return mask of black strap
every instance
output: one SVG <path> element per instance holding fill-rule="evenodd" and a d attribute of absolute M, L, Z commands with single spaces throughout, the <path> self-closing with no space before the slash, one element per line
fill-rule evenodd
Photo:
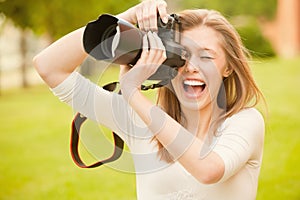
<path fill-rule="evenodd" d="M 102 160 L 90 165 L 86 165 L 82 160 L 80 157 L 78 148 L 79 140 L 79 136 L 81 125 L 85 122 L 87 118 L 79 113 L 77 113 L 74 118 L 72 122 L 71 143 L 70 145 L 71 153 L 73 160 L 76 164 L 78 166 L 82 168 L 94 168 L 113 161 L 119 158 L 121 155 L 123 151 L 124 146 L 124 142 L 118 135 L 113 132 L 114 146 L 114 152 L 109 158 Z"/>
<path fill-rule="evenodd" d="M 79 151 L 78 146 L 79 148 L 80 130 L 82 125 L 87 119 L 86 117 L 79 113 L 77 113 L 74 118 L 72 122 L 72 126 L 70 144 L 70 149 L 72 158 L 76 165 L 82 168 L 94 168 L 102 165 L 106 163 L 112 162 L 118 159 L 122 154 L 124 146 L 124 142 L 116 133 L 112 132 L 113 136 L 114 144 L 114 153 L 108 158 L 89 165 L 86 165 L 82 160 L 79 154 Z M 161 87 L 165 85 L 170 81 L 168 80 L 164 80 L 166 81 L 160 81 L 159 83 L 146 86 L 142 85 L 141 88 L 143 90 L 147 90 L 156 88 Z M 108 91 L 112 91 L 116 89 L 116 84 L 117 86 L 118 82 L 112 82 L 102 87 Z M 121 94 L 120 91 L 119 94 Z"/>
<path fill-rule="evenodd" d="M 155 84 L 144 86 L 146 85 L 142 85 L 141 88 L 141 90 L 147 91 L 146 90 L 158 88 L 163 86 L 169 83 L 169 80 L 163 80 Z"/>

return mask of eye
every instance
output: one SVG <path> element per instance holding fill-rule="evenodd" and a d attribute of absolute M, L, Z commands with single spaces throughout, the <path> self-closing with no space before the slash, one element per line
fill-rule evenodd
<path fill-rule="evenodd" d="M 201 59 L 206 60 L 210 60 L 214 59 L 214 57 L 208 56 L 200 56 Z"/>
<path fill-rule="evenodd" d="M 210 51 L 213 51 L 211 50 L 200 50 L 198 54 L 200 59 L 204 61 L 212 60 L 215 59 L 214 53 Z"/>

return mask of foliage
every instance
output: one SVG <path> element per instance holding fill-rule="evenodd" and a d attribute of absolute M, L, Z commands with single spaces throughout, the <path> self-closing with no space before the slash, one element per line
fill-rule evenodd
<path fill-rule="evenodd" d="M 88 0 L 84 1 L 78 0 L 74 0 L 70 1 L 66 0 L 29 0 L 25 1 L 21 0 L 7 0 L 0 3 L 0 12 L 3 12 L 8 18 L 12 19 L 15 24 L 23 29 L 25 28 L 29 28 L 33 30 L 37 33 L 47 33 L 51 38 L 55 39 L 75 29 L 85 25 L 88 21 L 93 20 L 98 17 L 98 15 L 104 12 L 115 14 L 137 3 L 137 0 L 118 1 L 110 0 L 106 0 L 105 3 L 95 0 Z"/>
<path fill-rule="evenodd" d="M 253 1 L 245 0 L 232 1 L 216 0 L 213 1 L 209 0 L 182 0 L 182 8 L 201 8 L 214 9 L 220 12 L 229 19 L 229 21 L 235 20 L 235 24 L 238 20 L 236 19 L 243 19 L 237 23 L 241 24 L 242 21 L 242 25 L 238 27 L 238 31 L 243 39 L 243 41 L 247 49 L 249 49 L 253 56 L 266 57 L 271 57 L 275 55 L 275 53 L 269 41 L 262 35 L 261 30 L 259 26 L 258 20 L 261 18 L 270 20 L 274 17 L 276 9 L 277 4 L 277 0 L 251 0 Z M 244 16 L 243 18 L 239 18 L 236 16 Z"/>
<path fill-rule="evenodd" d="M 195 7 L 200 8 L 205 8 L 214 9 L 219 11 L 223 14 L 228 17 L 238 15 L 248 15 L 264 17 L 271 18 L 274 16 L 276 8 L 277 2 L 277 0 L 263 0 L 265 1 L 257 0 L 232 0 L 228 1 L 220 0 L 181 0 L 181 5 L 185 8 L 191 8 Z"/>
<path fill-rule="evenodd" d="M 101 3 L 97 0 L 87 0 L 83 2 L 80 0 L 72 0 L 71 2 L 67 0 L 28 0 L 25 2 L 22 0 L 4 0 L 0 5 L 0 12 L 4 13 L 8 18 L 12 19 L 15 24 L 23 29 L 29 28 L 40 34 L 46 33 L 54 40 L 71 31 L 84 25 L 88 22 L 98 17 L 99 14 L 107 12 L 106 13 L 116 14 L 124 10 L 137 3 L 139 0 L 118 1 L 110 0 L 106 0 L 105 3 Z M 257 0 L 250 1 L 248 0 L 230 1 L 217 0 L 213 1 L 207 0 L 181 0 L 182 2 L 179 1 L 181 8 L 186 8 L 199 7 L 216 9 L 222 12 L 225 16 L 244 15 L 260 16 L 265 17 L 271 17 L 274 15 L 276 4 L 276 0 L 267 0 L 263 1 Z M 262 36 L 257 34 L 260 32 L 258 28 L 254 23 L 240 30 L 244 35 L 246 44 L 249 49 L 254 49 L 269 55 L 273 54 L 270 46 Z M 256 46 L 256 44 L 260 44 L 263 40 L 263 46 L 260 45 Z M 248 33 L 245 31 L 255 32 L 255 34 Z"/>
<path fill-rule="evenodd" d="M 234 24 L 241 37 L 243 42 L 245 46 L 250 52 L 254 57 L 271 57 L 275 56 L 275 53 L 270 43 L 262 34 L 259 24 L 255 18 L 253 17 L 248 17 L 238 16 L 240 17 L 231 18 L 232 23 Z"/>

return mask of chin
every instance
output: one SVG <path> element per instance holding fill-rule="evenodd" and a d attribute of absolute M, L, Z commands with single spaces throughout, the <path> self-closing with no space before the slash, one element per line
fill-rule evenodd
<path fill-rule="evenodd" d="M 180 105 L 186 109 L 194 111 L 200 111 L 205 109 L 211 104 L 211 100 L 209 96 L 202 96 L 202 98 L 194 99 L 188 99 L 184 97 L 178 97 L 180 104 Z"/>

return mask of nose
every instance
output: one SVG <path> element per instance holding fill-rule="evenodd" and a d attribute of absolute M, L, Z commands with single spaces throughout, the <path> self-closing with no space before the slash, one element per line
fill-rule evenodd
<path fill-rule="evenodd" d="M 198 72 L 199 72 L 199 68 L 196 66 L 192 64 L 194 63 L 188 62 L 187 62 L 185 66 L 185 70 L 184 68 L 185 72 L 193 73 Z"/>

